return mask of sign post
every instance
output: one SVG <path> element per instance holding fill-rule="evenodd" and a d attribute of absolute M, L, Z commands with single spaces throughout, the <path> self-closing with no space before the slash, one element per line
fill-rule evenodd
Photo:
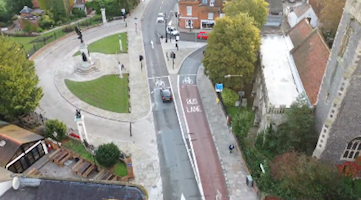
<path fill-rule="evenodd" d="M 215 91 L 218 92 L 222 92 L 223 90 L 223 83 L 218 84 L 220 83 L 216 83 L 215 86 Z"/>

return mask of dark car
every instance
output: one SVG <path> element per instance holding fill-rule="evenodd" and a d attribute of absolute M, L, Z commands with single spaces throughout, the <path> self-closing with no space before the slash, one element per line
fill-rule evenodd
<path fill-rule="evenodd" d="M 161 97 L 163 102 L 172 102 L 173 99 L 171 91 L 168 89 L 161 89 L 160 92 Z"/>

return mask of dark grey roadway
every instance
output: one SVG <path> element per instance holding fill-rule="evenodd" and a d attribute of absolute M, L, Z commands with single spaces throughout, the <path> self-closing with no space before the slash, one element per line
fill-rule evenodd
<path fill-rule="evenodd" d="M 187 200 L 199 200 L 201 198 L 186 149 L 185 145 L 182 138 L 182 134 L 176 112 L 174 103 L 163 104 L 160 98 L 159 90 L 156 83 L 163 82 L 165 87 L 170 87 L 167 69 L 159 39 L 156 31 L 160 26 L 156 24 L 156 19 L 159 12 L 167 13 L 174 8 L 176 0 L 152 0 L 146 13 L 142 21 L 142 29 L 145 51 L 150 89 L 152 94 L 151 99 L 153 106 L 153 112 L 155 127 L 157 134 L 157 141 L 159 152 L 161 174 L 163 190 L 163 200 L 180 200 L 182 193 Z M 152 40 L 154 43 L 154 50 L 150 44 Z"/>

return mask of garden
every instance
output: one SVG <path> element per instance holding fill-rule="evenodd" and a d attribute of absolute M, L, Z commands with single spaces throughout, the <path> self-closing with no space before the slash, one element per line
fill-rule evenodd
<path fill-rule="evenodd" d="M 81 100 L 93 106 L 106 110 L 119 113 L 128 113 L 129 111 L 128 81 L 128 75 L 124 74 L 121 80 L 118 75 L 106 75 L 94 80 L 82 82 L 73 81 L 66 79 L 65 82 L 66 85 L 71 92 Z"/>

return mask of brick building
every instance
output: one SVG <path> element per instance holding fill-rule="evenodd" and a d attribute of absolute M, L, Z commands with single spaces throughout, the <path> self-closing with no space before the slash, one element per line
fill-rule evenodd
<path fill-rule="evenodd" d="M 224 15 L 221 13 L 222 5 L 223 4 L 222 0 L 179 0 L 179 24 L 180 28 L 184 28 L 207 29 L 212 29 L 215 23 L 215 19 Z"/>
<path fill-rule="evenodd" d="M 316 116 L 316 127 L 319 133 L 319 137 L 317 145 L 314 151 L 313 156 L 322 160 L 326 160 L 335 163 L 341 163 L 345 161 L 352 161 L 361 154 L 361 125 L 360 121 L 361 117 L 361 24 L 361 0 L 347 0 L 338 28 L 323 80 L 315 112 Z"/>

